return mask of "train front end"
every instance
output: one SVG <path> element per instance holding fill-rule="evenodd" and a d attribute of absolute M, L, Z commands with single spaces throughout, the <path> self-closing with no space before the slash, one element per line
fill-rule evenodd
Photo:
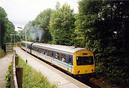
<path fill-rule="evenodd" d="M 95 71 L 95 65 L 94 56 L 92 52 L 87 50 L 81 50 L 79 51 L 75 53 L 74 52 L 73 66 L 73 75 L 82 75 L 93 74 Z"/>

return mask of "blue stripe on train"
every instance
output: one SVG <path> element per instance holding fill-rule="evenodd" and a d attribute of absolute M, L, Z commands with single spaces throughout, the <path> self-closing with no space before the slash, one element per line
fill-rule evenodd
<path fill-rule="evenodd" d="M 52 59 L 51 60 L 60 64 L 62 64 L 72 69 L 74 67 L 69 65 L 69 64 L 63 62 L 56 59 L 54 59 L 51 57 L 44 55 L 44 54 L 33 51 L 35 54 L 43 56 L 45 58 L 50 59 L 48 60 Z"/>

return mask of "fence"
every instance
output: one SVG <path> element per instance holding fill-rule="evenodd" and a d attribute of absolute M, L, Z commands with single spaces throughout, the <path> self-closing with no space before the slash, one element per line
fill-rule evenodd
<path fill-rule="evenodd" d="M 12 53 L 13 49 L 13 44 L 11 43 L 6 43 L 6 52 L 10 52 L 11 51 Z"/>
<path fill-rule="evenodd" d="M 14 51 L 13 60 L 12 68 L 11 75 L 11 88 L 22 88 L 22 82 L 23 72 L 23 68 L 19 66 L 18 65 L 18 57 Z"/>

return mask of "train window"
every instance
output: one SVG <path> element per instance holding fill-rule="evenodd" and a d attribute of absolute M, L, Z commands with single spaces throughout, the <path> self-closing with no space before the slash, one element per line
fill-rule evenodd
<path fill-rule="evenodd" d="M 38 51 L 38 48 L 36 46 L 36 51 Z"/>
<path fill-rule="evenodd" d="M 68 64 L 72 65 L 72 56 L 69 56 Z"/>
<path fill-rule="evenodd" d="M 66 62 L 66 55 L 65 54 L 61 54 L 61 61 Z"/>
<path fill-rule="evenodd" d="M 40 48 L 37 48 L 37 51 L 40 52 Z"/>
<path fill-rule="evenodd" d="M 47 52 L 43 49 L 42 52 L 44 54 Z"/>
<path fill-rule="evenodd" d="M 37 51 L 37 47 L 34 47 L 34 50 Z"/>
<path fill-rule="evenodd" d="M 51 52 L 49 50 L 47 53 L 47 56 L 50 56 Z"/>
<path fill-rule="evenodd" d="M 51 57 L 54 57 L 54 53 L 55 52 L 51 51 Z"/>
<path fill-rule="evenodd" d="M 77 65 L 89 65 L 93 64 L 93 56 L 81 56 L 77 57 Z"/>
<path fill-rule="evenodd" d="M 34 50 L 36 50 L 36 47 L 34 47 Z"/>
<path fill-rule="evenodd" d="M 39 47 L 39 52 L 42 53 L 42 49 L 40 48 Z"/>
<path fill-rule="evenodd" d="M 51 55 L 49 56 L 53 57 L 54 55 L 53 51 L 51 51 Z"/>
<path fill-rule="evenodd" d="M 55 58 L 59 60 L 59 53 L 56 53 Z"/>
<path fill-rule="evenodd" d="M 45 55 L 47 55 L 47 50 L 45 50 Z"/>

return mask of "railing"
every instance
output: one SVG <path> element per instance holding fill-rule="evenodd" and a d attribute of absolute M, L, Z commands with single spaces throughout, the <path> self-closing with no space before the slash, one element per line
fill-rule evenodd
<path fill-rule="evenodd" d="M 13 60 L 12 68 L 11 75 L 11 88 L 22 88 L 22 80 L 23 72 L 23 68 L 18 66 L 18 57 L 14 51 Z"/>

